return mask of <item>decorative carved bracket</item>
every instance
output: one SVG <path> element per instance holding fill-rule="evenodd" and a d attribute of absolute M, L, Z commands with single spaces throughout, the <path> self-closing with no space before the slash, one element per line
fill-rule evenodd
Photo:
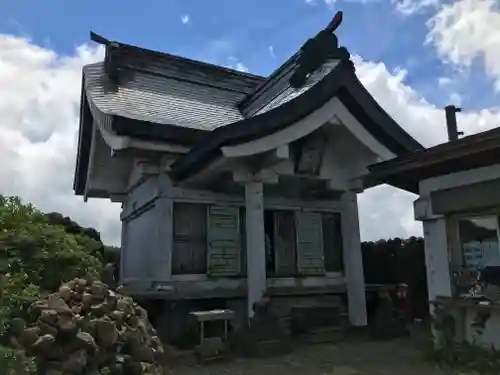
<path fill-rule="evenodd" d="M 300 54 L 297 60 L 295 71 L 289 81 L 291 87 L 296 89 L 302 87 L 305 83 L 307 79 L 311 74 L 322 66 L 327 60 L 336 59 L 350 61 L 350 55 L 346 48 L 338 46 L 338 39 L 334 32 L 341 24 L 343 17 L 342 11 L 338 11 L 328 26 L 317 34 L 314 38 L 309 39 L 300 49 Z M 351 66 L 354 70 L 354 65 Z"/>

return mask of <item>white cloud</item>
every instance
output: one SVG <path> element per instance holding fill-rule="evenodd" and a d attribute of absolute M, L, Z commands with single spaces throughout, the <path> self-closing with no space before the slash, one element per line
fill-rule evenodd
<path fill-rule="evenodd" d="M 229 68 L 237 70 L 243 72 L 248 72 L 248 68 L 237 58 L 233 56 L 229 56 L 228 58 L 227 56 L 227 61 L 228 61 L 226 65 Z"/>
<path fill-rule="evenodd" d="M 240 71 L 243 72 L 248 72 L 248 68 L 242 63 L 241 62 L 237 62 L 235 66 L 235 69 Z"/>
<path fill-rule="evenodd" d="M 440 4 L 440 0 L 391 0 L 392 4 L 394 4 L 397 11 L 406 16 L 412 15 L 422 10 L 433 7 L 434 8 Z"/>
<path fill-rule="evenodd" d="M 323 0 L 324 3 L 327 7 L 332 8 L 336 4 L 336 0 Z M 305 0 L 305 3 L 309 5 L 315 5 L 317 4 L 317 0 Z"/>
<path fill-rule="evenodd" d="M 449 77 L 439 77 L 438 80 L 438 85 L 443 88 L 450 86 L 453 82 L 453 80 Z"/>
<path fill-rule="evenodd" d="M 368 90 L 388 113 L 411 134 L 426 146 L 430 146 L 443 141 L 445 136 L 444 115 L 441 111 L 425 101 L 420 95 L 404 84 L 406 72 L 400 69 L 390 73 L 384 64 L 364 61 L 358 56 L 354 57 L 357 75 Z M 415 195 L 387 186 L 380 186 L 371 189 L 360 195 L 359 202 L 361 235 L 364 240 L 377 240 L 377 239 L 397 236 L 404 237 L 421 234 L 421 225 L 413 220 L 412 202 L 416 199 Z M 429 131 L 432 126 L 433 131 Z"/>
<path fill-rule="evenodd" d="M 378 102 L 399 124 L 424 145 L 429 147 L 446 141 L 446 130 L 444 110 L 429 103 L 420 95 L 404 83 L 405 73 L 404 69 L 390 72 L 384 64 L 364 61 L 358 57 L 354 57 L 357 74 L 361 81 Z M 371 189 L 360 195 L 359 205 L 361 233 L 363 240 L 374 240 L 394 236 L 400 236 L 405 237 L 421 233 L 421 225 L 413 220 L 413 207 L 412 202 L 416 199 L 415 195 L 387 186 L 380 186 Z M 500 109 L 484 109 L 477 112 L 464 112 L 457 114 L 460 129 L 468 135 L 496 127 L 500 124 Z"/>
<path fill-rule="evenodd" d="M 183 15 L 180 17 L 182 24 L 186 24 L 190 22 L 190 17 L 187 13 L 186 15 Z"/>
<path fill-rule="evenodd" d="M 478 59 L 482 59 L 487 74 L 494 80 L 496 90 L 500 92 L 500 13 L 498 0 L 460 0 L 451 4 L 442 6 L 438 12 L 428 21 L 429 32 L 426 41 L 434 45 L 440 57 L 445 61 L 459 68 L 470 68 L 473 62 Z"/>
<path fill-rule="evenodd" d="M 275 51 L 274 53 L 274 48 L 271 44 L 268 48 L 269 52 L 271 56 L 271 57 L 276 58 Z"/>
<path fill-rule="evenodd" d="M 87 203 L 73 195 L 72 186 L 76 147 L 76 138 L 82 64 L 102 58 L 102 49 L 81 46 L 70 56 L 61 56 L 49 49 L 40 47 L 23 38 L 0 35 L 0 147 L 0 192 L 11 195 L 18 195 L 45 211 L 58 211 L 85 225 L 92 226 L 99 230 L 108 243 L 119 243 L 120 228 L 119 217 L 120 207 L 102 200 L 91 200 Z M 426 146 L 431 146 L 447 140 L 444 111 L 434 106 L 405 83 L 406 70 L 401 69 L 389 70 L 384 63 L 367 61 L 354 57 L 359 78 L 383 108 L 412 135 Z M 470 15 L 462 9 L 473 0 L 463 0 L 455 5 L 442 8 L 431 24 L 430 38 L 442 56 L 448 56 L 453 63 L 458 64 L 479 53 L 489 56 L 487 67 L 492 74 L 500 71 L 500 59 L 493 59 L 497 45 L 476 30 L 487 26 L 468 22 Z M 381 186 L 364 192 L 360 198 L 362 239 L 376 239 L 393 236 L 408 236 L 420 233 L 420 224 L 413 220 L 412 205 L 415 196 L 387 186 Z M 500 124 L 500 110 L 486 108 L 480 111 L 458 113 L 459 128 L 469 134 L 486 130 Z M 495 21 L 496 14 L 491 2 L 485 1 L 474 12 L 481 12 L 483 19 Z M 230 66 L 246 71 L 246 67 L 237 58 L 227 58 Z M 436 84 L 449 87 L 453 80 L 446 77 L 437 79 Z M 453 15 L 453 22 L 446 21 L 455 10 L 461 8 L 460 17 Z M 459 40 L 456 35 L 475 36 L 470 41 Z M 473 48 L 472 40 L 481 44 L 480 53 Z M 494 29 L 488 36 L 493 40 L 499 36 Z M 470 35 L 461 31 L 464 27 L 471 29 Z M 231 51 L 224 50 L 224 56 L 231 56 Z M 457 47 L 451 48 L 451 41 L 458 43 Z"/>
<path fill-rule="evenodd" d="M 448 98 L 448 102 L 456 106 L 460 106 L 461 105 L 463 100 L 462 96 L 458 93 L 457 92 L 453 92 L 449 94 Z"/>
<path fill-rule="evenodd" d="M 35 45 L 28 40 L 0 34 L 0 127 L 0 192 L 9 195 L 19 195 L 26 201 L 34 203 L 42 211 L 58 211 L 83 225 L 92 226 L 99 230 L 107 243 L 118 243 L 120 230 L 118 217 L 121 208 L 113 204 L 101 201 L 94 201 L 84 204 L 81 197 L 74 196 L 72 188 L 78 125 L 80 87 L 81 81 L 81 65 L 103 58 L 103 49 L 85 46 L 79 47 L 72 56 L 59 56 L 55 52 Z"/>

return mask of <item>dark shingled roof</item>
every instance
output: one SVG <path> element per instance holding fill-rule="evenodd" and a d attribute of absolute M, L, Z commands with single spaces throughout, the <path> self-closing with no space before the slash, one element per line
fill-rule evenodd
<path fill-rule="evenodd" d="M 334 96 L 338 97 L 363 126 L 377 139 L 398 156 L 424 148 L 403 130 L 376 102 L 356 77 L 352 63 L 348 58 L 330 58 L 310 75 L 303 86 L 299 88 L 290 87 L 289 79 L 296 69 L 299 53 L 295 54 L 267 78 L 240 72 L 226 68 L 106 40 L 102 38 L 100 42 L 106 44 L 106 57 L 103 62 L 84 66 L 83 77 L 79 143 L 74 185 L 75 193 L 81 196 L 84 192 L 90 149 L 92 124 L 94 120 L 119 135 L 167 141 L 194 146 L 189 153 L 179 158 L 173 166 L 171 177 L 178 179 L 185 178 L 201 169 L 217 156 L 221 146 L 251 140 L 279 130 L 310 114 Z"/>
<path fill-rule="evenodd" d="M 75 194 L 82 195 L 84 189 L 90 149 L 92 124 L 95 119 L 120 135 L 127 135 L 149 139 L 162 139 L 171 140 L 183 144 L 191 144 L 206 132 L 243 119 L 238 104 L 266 79 L 265 78 L 223 67 L 124 44 L 114 43 L 118 48 L 106 47 L 106 57 L 105 61 L 83 66 L 83 73 L 79 142 L 74 184 Z M 106 65 L 110 60 L 116 73 L 116 79 L 110 79 L 110 74 L 106 70 Z"/>
<path fill-rule="evenodd" d="M 310 114 L 334 97 L 338 98 L 361 124 L 380 142 L 396 155 L 408 154 L 424 148 L 398 125 L 378 104 L 359 81 L 354 72 L 350 61 L 340 61 L 336 64 L 327 64 L 327 68 L 323 71 L 312 74 L 304 86 L 298 89 L 286 88 L 287 93 L 283 99 L 279 95 L 268 105 L 273 108 L 262 110 L 253 116 L 227 126 L 219 128 L 212 132 L 200 142 L 196 144 L 190 152 L 182 156 L 173 164 L 170 174 L 174 179 L 182 180 L 197 172 L 220 155 L 220 147 L 249 141 L 278 131 Z M 280 105 L 273 105 L 275 99 Z"/>
<path fill-rule="evenodd" d="M 104 114 L 157 123 L 204 130 L 212 130 L 244 118 L 236 105 L 261 82 L 263 78 L 231 70 L 182 59 L 170 55 L 157 53 L 129 46 L 122 46 L 113 57 L 118 71 L 118 84 L 111 83 L 106 75 L 104 62 L 88 65 L 83 68 L 84 83 L 87 97 Z"/>
<path fill-rule="evenodd" d="M 303 94 L 324 78 L 338 65 L 339 61 L 337 60 L 327 61 L 318 71 L 311 74 L 302 88 L 296 89 L 292 88 L 288 83 L 288 79 L 291 74 L 287 75 L 283 80 L 286 84 L 275 96 L 266 98 L 262 105 L 252 116 L 259 115 L 279 107 Z"/>
<path fill-rule="evenodd" d="M 500 128 L 494 128 L 487 131 L 467 136 L 458 140 L 441 144 L 409 155 L 405 155 L 391 160 L 369 166 L 370 174 L 367 178 L 367 185 L 372 185 L 384 183 L 418 194 L 420 181 L 430 178 L 491 165 L 500 162 Z"/>

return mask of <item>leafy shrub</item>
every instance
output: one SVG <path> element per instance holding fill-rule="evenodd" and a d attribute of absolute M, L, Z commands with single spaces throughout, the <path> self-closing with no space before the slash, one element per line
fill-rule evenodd
<path fill-rule="evenodd" d="M 26 275 L 25 280 L 28 284 L 38 285 L 41 290 L 53 291 L 63 282 L 79 277 L 98 277 L 102 268 L 102 261 L 91 254 L 101 245 L 87 236 L 80 234 L 68 234 L 63 227 L 49 224 L 48 219 L 30 205 L 23 205 L 20 199 L 16 197 L 4 197 L 0 195 L 0 273 L 9 273 L 14 277 L 19 274 Z"/>
<path fill-rule="evenodd" d="M 36 369 L 35 362 L 31 358 L 27 358 L 22 351 L 17 350 L 7 347 L 0 345 L 0 375 L 32 375 L 36 374 Z"/>
<path fill-rule="evenodd" d="M 99 251 L 104 245 L 94 239 L 95 235 L 90 236 L 84 231 L 69 232 L 65 226 L 56 224 L 47 216 L 37 210 L 30 204 L 25 204 L 17 197 L 7 197 L 0 195 L 0 346 L 0 371 L 0 375 L 23 374 L 31 374 L 33 362 L 18 351 L 8 348 L 10 327 L 13 318 L 20 317 L 30 323 L 34 321 L 30 307 L 33 303 L 54 291 L 63 283 L 78 277 L 89 279 L 97 279 L 100 275 L 103 265 Z"/>
<path fill-rule="evenodd" d="M 119 247 L 111 246 L 105 246 L 104 251 L 104 263 L 109 263 L 120 264 L 120 249 Z"/>
<path fill-rule="evenodd" d="M 27 283 L 27 275 L 18 274 L 14 276 L 9 275 L 3 277 L 0 281 L 0 344 L 8 344 L 7 334 L 10 327 L 10 323 L 13 318 L 20 317 L 30 323 L 34 321 L 35 318 L 30 310 L 30 306 L 36 301 L 40 299 L 43 295 L 38 286 Z"/>
<path fill-rule="evenodd" d="M 64 228 L 65 232 L 71 234 L 80 234 L 95 241 L 96 247 L 89 249 L 91 254 L 99 258 L 104 258 L 105 247 L 102 243 L 100 235 L 98 231 L 93 228 L 88 228 L 80 226 L 79 224 L 73 221 L 69 217 L 65 217 L 61 214 L 56 212 L 52 212 L 44 215 L 48 222 L 53 225 Z"/>

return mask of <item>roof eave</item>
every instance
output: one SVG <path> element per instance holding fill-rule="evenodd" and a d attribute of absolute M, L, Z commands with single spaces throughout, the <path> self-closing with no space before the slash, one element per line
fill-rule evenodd
<path fill-rule="evenodd" d="M 373 124 L 373 127 L 378 129 L 382 138 L 392 146 L 392 151 L 397 155 L 405 154 L 424 149 L 422 145 L 415 140 L 407 133 L 380 107 L 366 90 L 358 88 L 361 84 L 352 70 L 352 65 L 345 61 L 341 61 L 337 67 L 313 87 L 304 93 L 279 107 L 258 115 L 218 129 L 210 134 L 208 139 L 194 148 L 172 166 L 171 175 L 173 179 L 181 180 L 200 169 L 220 153 L 219 148 L 224 145 L 236 144 L 249 141 L 277 131 L 308 115 L 324 104 L 339 92 L 342 87 L 348 86 L 355 92 L 347 94 L 362 101 L 358 106 L 366 106 L 370 113 L 376 112 L 376 119 L 370 119 L 368 113 L 366 123 Z M 396 135 L 391 133 L 390 129 L 397 129 Z M 386 126 L 380 125 L 387 121 L 391 123 Z"/>
<path fill-rule="evenodd" d="M 208 71 L 221 72 L 234 76 L 261 83 L 266 81 L 266 78 L 261 76 L 209 63 L 187 58 L 166 53 L 152 50 L 107 39 L 91 31 L 90 34 L 90 39 L 95 42 L 105 46 L 106 54 L 104 62 L 106 67 L 111 71 L 118 67 L 116 59 L 117 52 L 121 50 L 133 55 L 143 55 L 149 58 L 155 58 L 168 59 L 171 61 L 178 61 L 202 68 Z"/>
<path fill-rule="evenodd" d="M 452 142 L 441 144 L 419 152 L 369 166 L 371 179 L 392 185 L 401 188 L 402 183 L 414 187 L 421 181 L 425 179 L 469 169 L 478 168 L 500 162 L 500 157 L 495 156 L 500 152 L 500 128 L 477 134 Z"/>
<path fill-rule="evenodd" d="M 330 98 L 342 81 L 341 69 L 338 67 L 329 74 L 328 85 L 321 81 L 313 88 L 302 95 L 280 106 L 269 111 L 217 129 L 210 134 L 208 139 L 193 148 L 191 152 L 182 157 L 173 165 L 170 173 L 173 178 L 179 180 L 184 179 L 220 154 L 219 148 L 224 145 L 236 144 L 255 139 L 279 130 L 314 111 L 320 105 L 324 104 L 323 97 Z M 315 95 L 316 101 L 312 101 L 308 99 L 311 95 L 309 91 L 313 91 L 323 95 Z M 321 91 L 317 88 L 321 87 Z"/>
<path fill-rule="evenodd" d="M 91 129 L 92 117 L 88 106 L 83 74 L 82 76 L 81 96 L 80 103 L 80 113 L 78 139 L 77 154 L 73 184 L 73 189 L 76 196 L 84 195 L 87 174 L 86 169 L 88 167 L 91 137 L 91 132 L 89 133 Z"/>

